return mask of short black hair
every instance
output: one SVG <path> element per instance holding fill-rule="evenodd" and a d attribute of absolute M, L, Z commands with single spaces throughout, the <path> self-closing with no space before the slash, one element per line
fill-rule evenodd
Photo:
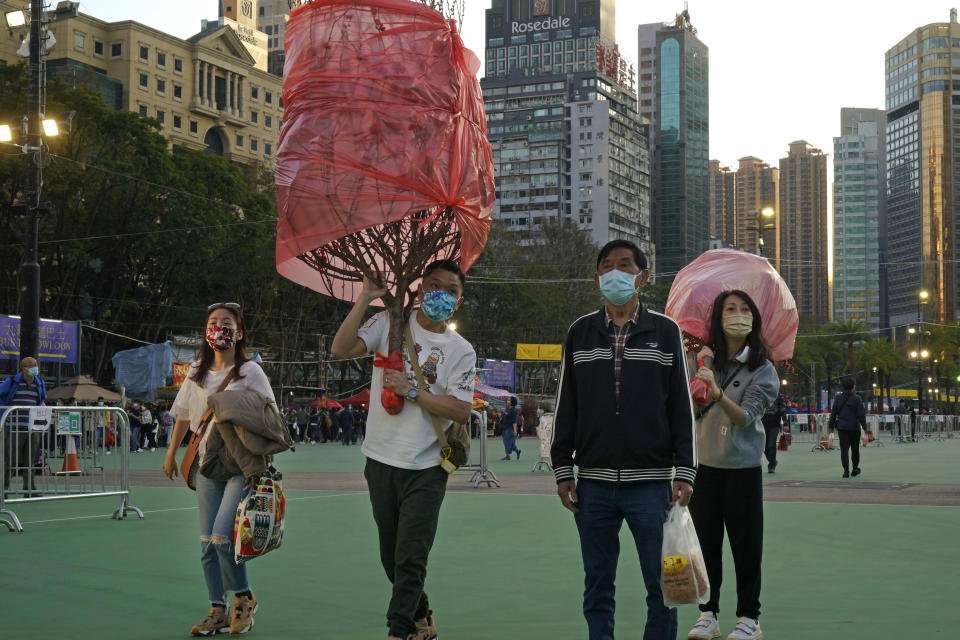
<path fill-rule="evenodd" d="M 636 244 L 630 241 L 622 239 L 616 239 L 610 241 L 603 246 L 598 254 L 597 263 L 598 269 L 603 259 L 607 257 L 614 249 L 623 248 L 630 249 L 633 253 L 635 264 L 639 267 L 641 271 L 647 269 L 647 261 L 645 256 Z"/>
<path fill-rule="evenodd" d="M 452 260 L 448 259 L 442 259 L 433 262 L 427 265 L 421 277 L 425 278 L 434 271 L 442 269 L 457 275 L 462 288 L 465 286 L 465 275 L 461 270 L 458 264 Z"/>
<path fill-rule="evenodd" d="M 845 390 L 852 390 L 855 386 L 855 382 L 853 376 L 846 376 L 841 381 L 842 385 Z"/>
<path fill-rule="evenodd" d="M 510 396 L 509 399 L 509 403 L 511 407 L 516 407 L 518 402 L 517 403 L 517 398 L 514 396 Z"/>

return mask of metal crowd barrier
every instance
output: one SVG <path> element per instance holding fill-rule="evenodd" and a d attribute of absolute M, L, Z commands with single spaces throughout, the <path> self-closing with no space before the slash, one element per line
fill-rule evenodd
<path fill-rule="evenodd" d="M 930 440 L 937 441 L 956 438 L 960 438 L 960 416 L 950 415 L 866 414 L 867 427 L 874 433 L 875 440 L 866 446 L 884 447 L 886 442 L 900 444 L 914 443 Z M 807 443 L 812 445 L 812 450 L 825 450 L 821 443 L 828 435 L 829 413 L 819 414 L 788 414 L 787 419 L 792 435 L 792 443 Z"/>
<path fill-rule="evenodd" d="M 13 406 L 0 409 L 0 475 L 4 483 L 0 495 L 0 521 L 11 531 L 23 532 L 23 526 L 10 505 L 72 499 L 116 496 L 121 500 L 113 515 L 114 519 L 123 519 L 128 511 L 133 511 L 143 520 L 142 510 L 129 504 L 130 486 L 130 429 L 127 414 L 120 408 L 96 406 L 50 407 Z"/>
<path fill-rule="evenodd" d="M 488 487 L 494 484 L 499 488 L 501 486 L 494 472 L 488 468 L 488 451 L 487 442 L 488 438 L 487 429 L 487 417 L 484 412 L 476 411 L 472 411 L 472 416 L 477 416 L 480 422 L 479 449 L 479 459 L 477 463 L 470 463 L 463 465 L 456 470 L 459 472 L 467 471 L 473 473 L 470 481 L 476 489 L 481 482 L 486 483 Z M 471 445 L 471 452 L 470 456 L 471 460 L 474 458 L 474 449 Z"/>

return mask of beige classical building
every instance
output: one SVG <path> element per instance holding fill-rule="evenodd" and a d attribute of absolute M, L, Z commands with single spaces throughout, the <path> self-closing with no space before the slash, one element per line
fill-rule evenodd
<path fill-rule="evenodd" d="M 825 323 L 831 319 L 831 301 L 828 262 L 828 227 L 830 223 L 827 196 L 826 154 L 803 140 L 790 143 L 788 157 L 780 159 L 780 271 L 795 297 L 799 315 Z"/>
<path fill-rule="evenodd" d="M 736 174 L 736 247 L 748 252 L 757 253 L 759 232 L 763 234 L 764 241 L 762 254 L 769 259 L 775 267 L 779 267 L 780 249 L 779 233 L 780 223 L 779 209 L 780 189 L 780 177 L 778 169 L 770 166 L 757 157 L 748 156 L 739 159 Z M 756 215 L 761 211 L 771 207 L 775 214 L 771 219 Z M 770 225 L 774 225 L 772 229 L 766 228 Z"/>
<path fill-rule="evenodd" d="M 110 107 L 132 111 L 159 121 L 164 135 L 176 146 L 206 151 L 237 162 L 272 165 L 283 115 L 281 96 L 282 79 L 257 68 L 256 61 L 234 28 L 228 24 L 208 23 L 205 29 L 186 41 L 133 21 L 106 22 L 79 12 L 78 2 L 61 2 L 49 14 L 49 28 L 57 42 L 47 55 L 48 75 L 59 75 L 77 86 L 85 85 L 99 90 Z M 10 64 L 20 62 L 16 49 L 29 30 L 25 27 L 0 31 L 0 60 Z M 9 0 L 0 0 L 7 11 Z"/>

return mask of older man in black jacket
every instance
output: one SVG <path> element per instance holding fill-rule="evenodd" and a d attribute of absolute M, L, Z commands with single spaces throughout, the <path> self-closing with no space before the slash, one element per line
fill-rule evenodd
<path fill-rule="evenodd" d="M 694 419 L 681 331 L 673 320 L 642 307 L 637 294 L 650 277 L 645 257 L 636 245 L 625 240 L 614 240 L 601 248 L 594 279 L 606 301 L 605 307 L 572 323 L 565 344 L 551 455 L 562 504 L 575 514 L 585 571 L 584 612 L 591 640 L 613 640 L 616 577 L 619 552 L 619 531 L 625 519 L 635 540 L 647 593 L 647 616 L 644 640 L 675 640 L 677 631 L 676 610 L 665 607 L 659 582 L 663 527 L 670 504 L 687 505 L 692 494 L 696 470 Z M 575 481 L 574 463 L 579 470 Z"/>
<path fill-rule="evenodd" d="M 839 433 L 843 479 L 852 476 L 849 469 L 848 452 L 852 458 L 853 466 L 852 475 L 857 476 L 861 474 L 859 444 L 860 446 L 861 429 L 866 429 L 865 408 L 863 402 L 854 390 L 855 384 L 853 377 L 845 377 L 842 381 L 844 391 L 839 394 L 834 401 L 829 420 L 830 430 L 836 429 Z"/>

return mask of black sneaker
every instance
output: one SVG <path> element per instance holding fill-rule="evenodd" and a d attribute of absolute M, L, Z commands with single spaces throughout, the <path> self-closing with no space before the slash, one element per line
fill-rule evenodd
<path fill-rule="evenodd" d="M 852 472 L 852 476 L 857 476 L 861 474 L 861 469 L 859 468 L 855 468 Z"/>
<path fill-rule="evenodd" d="M 845 470 L 842 476 L 844 478 L 848 478 L 850 477 L 850 473 L 846 471 Z"/>

